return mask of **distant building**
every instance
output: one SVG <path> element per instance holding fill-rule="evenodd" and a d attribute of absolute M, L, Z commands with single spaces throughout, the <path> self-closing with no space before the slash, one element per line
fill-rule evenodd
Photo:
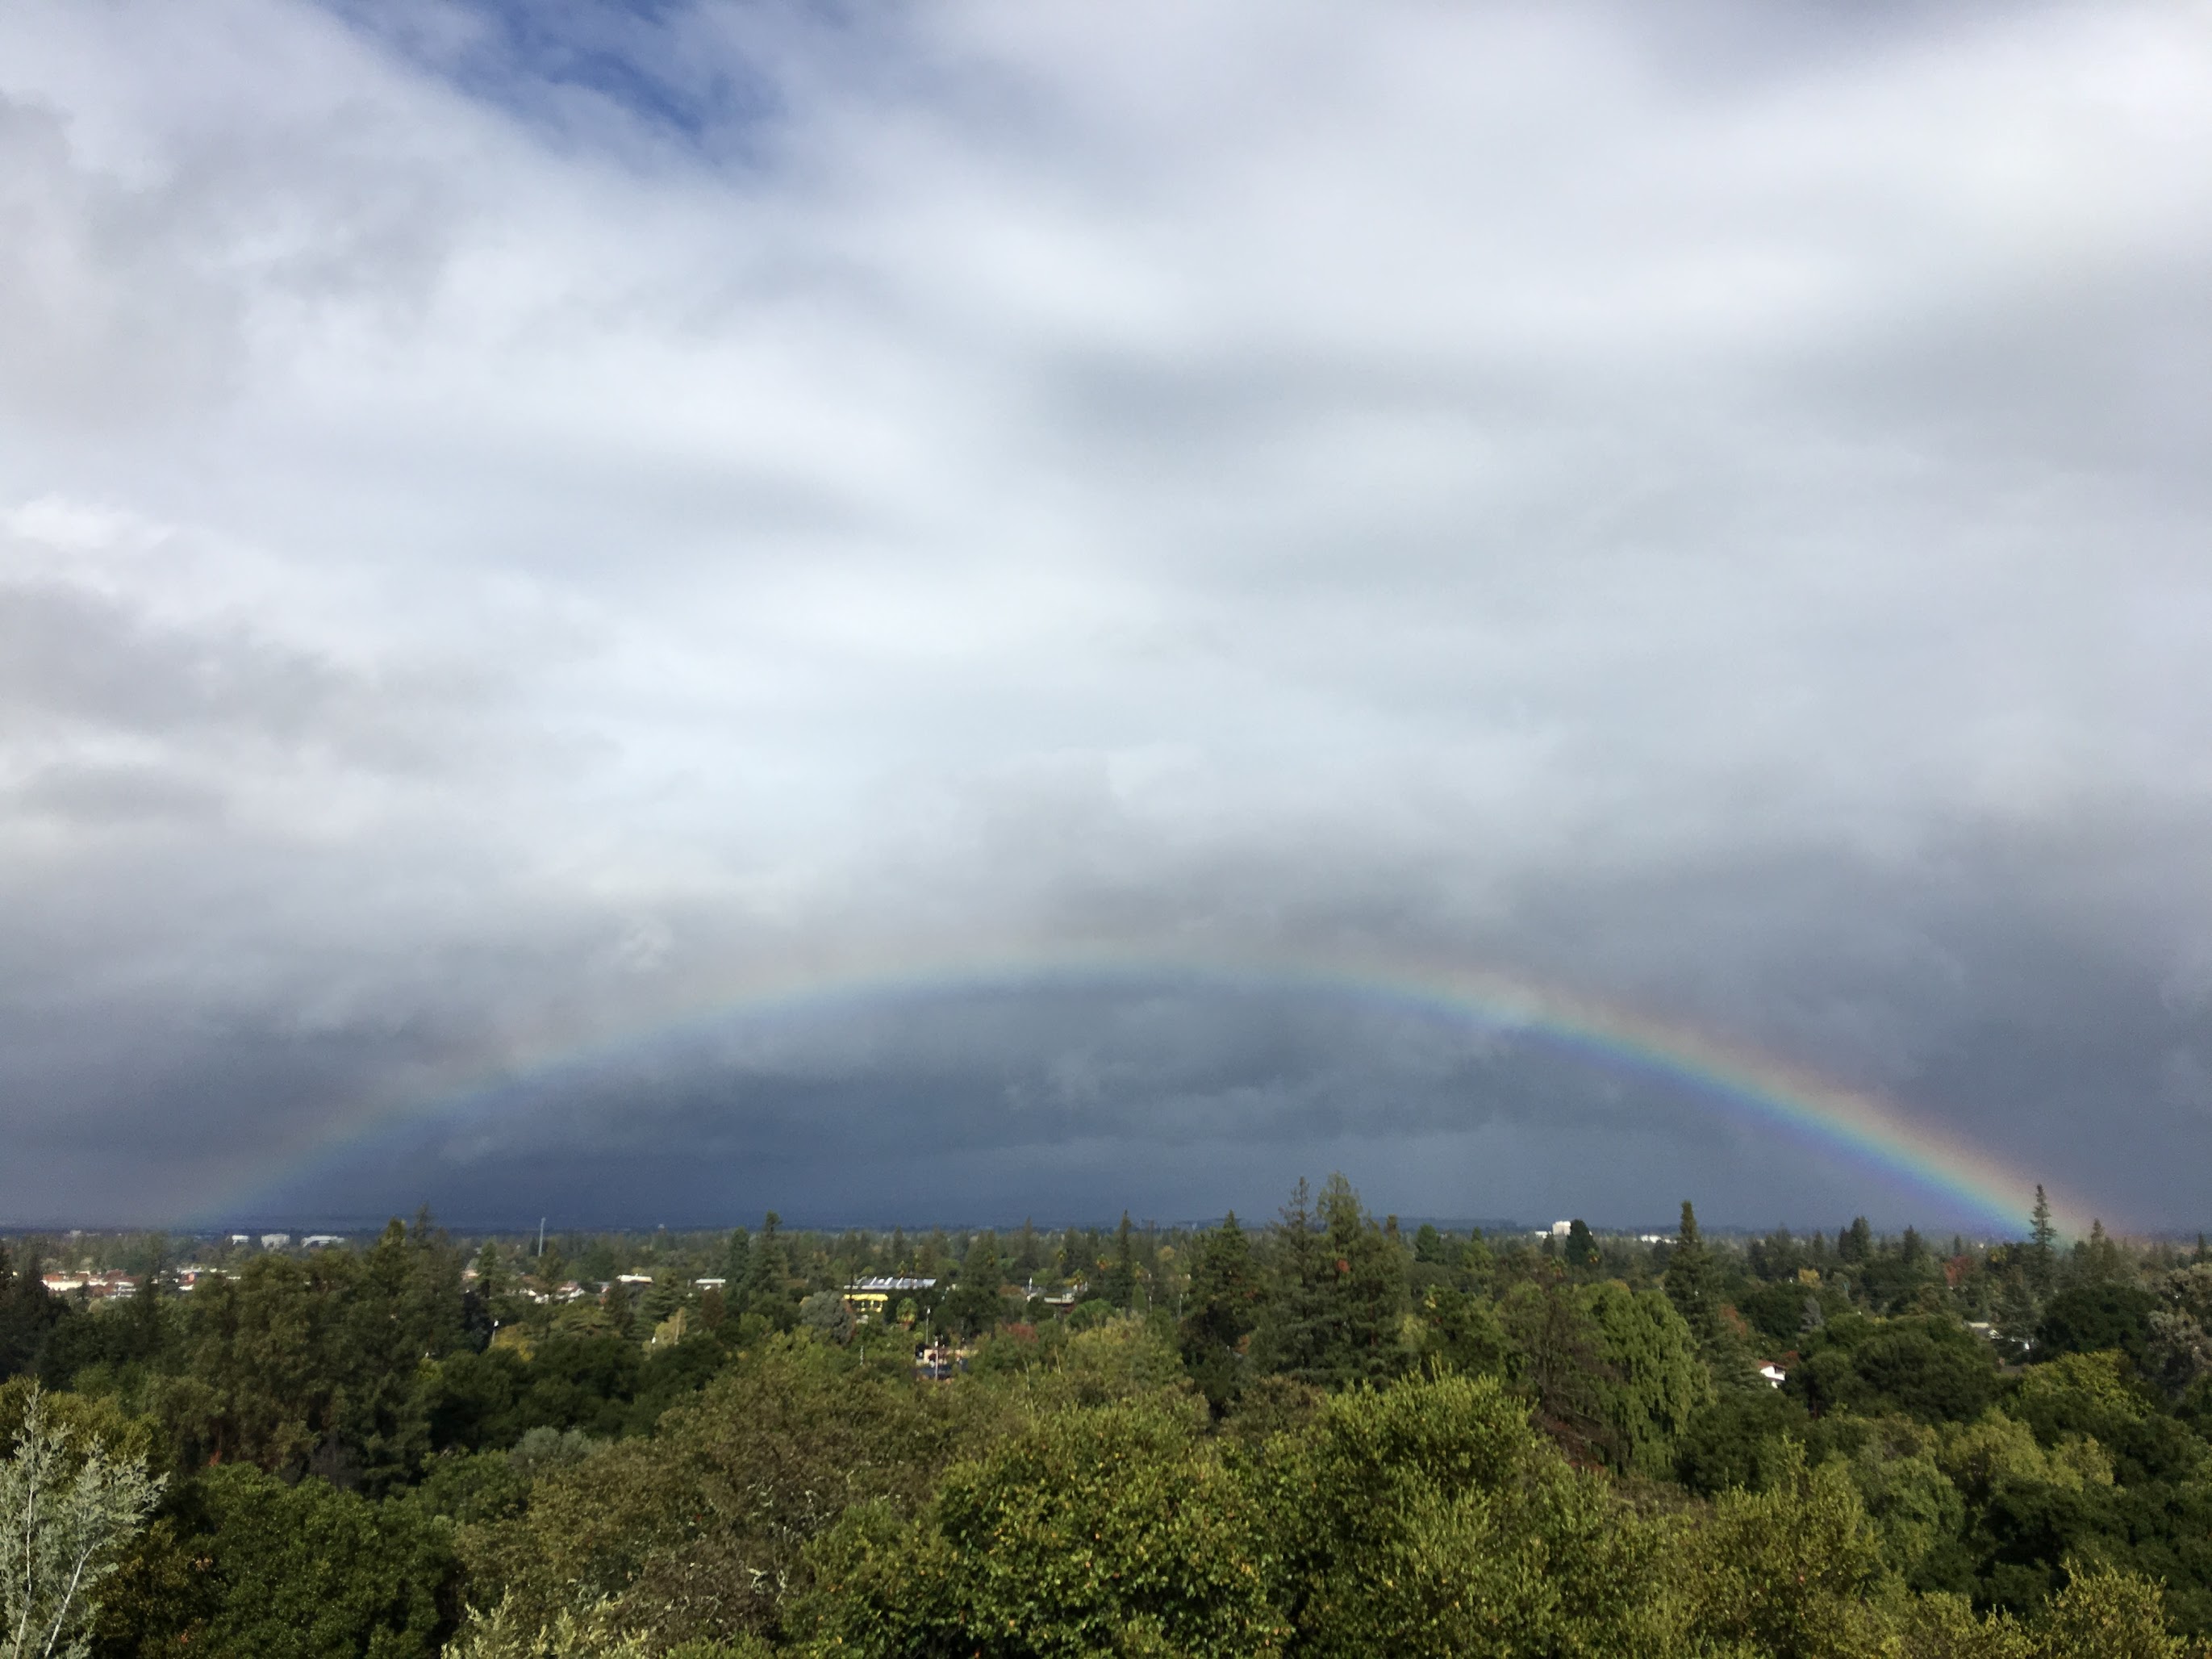
<path fill-rule="evenodd" d="M 261 1235 L 258 1241 L 264 1249 L 280 1249 L 288 1248 L 291 1243 L 291 1235 L 286 1232 L 272 1232 Z"/>
<path fill-rule="evenodd" d="M 1786 1380 L 1787 1371 L 1775 1362 L 1769 1361 L 1761 1363 L 1758 1372 L 1772 1388 L 1779 1389 Z"/>
<path fill-rule="evenodd" d="M 900 1276 L 866 1277 L 849 1283 L 844 1293 L 845 1303 L 858 1319 L 883 1318 L 890 1310 L 893 1297 L 934 1288 L 936 1279 Z"/>
<path fill-rule="evenodd" d="M 727 1282 L 725 1277 L 705 1277 L 696 1279 L 693 1282 L 695 1288 L 702 1291 L 712 1290 L 720 1291 L 726 1287 Z"/>
<path fill-rule="evenodd" d="M 63 1295 L 81 1293 L 90 1300 L 122 1299 L 136 1295 L 137 1282 L 128 1274 L 118 1273 L 66 1273 L 42 1275 L 41 1282 L 50 1294 Z"/>
<path fill-rule="evenodd" d="M 652 1275 L 635 1273 L 623 1273 L 617 1275 L 615 1282 L 625 1285 L 650 1285 L 654 1282 Z"/>
<path fill-rule="evenodd" d="M 302 1248 L 311 1249 L 343 1246 L 345 1241 L 342 1236 L 325 1234 L 307 1235 L 301 1241 Z"/>
<path fill-rule="evenodd" d="M 228 1236 L 228 1241 L 231 1245 L 243 1247 L 251 1245 L 253 1242 L 252 1236 L 246 1233 L 234 1233 Z"/>

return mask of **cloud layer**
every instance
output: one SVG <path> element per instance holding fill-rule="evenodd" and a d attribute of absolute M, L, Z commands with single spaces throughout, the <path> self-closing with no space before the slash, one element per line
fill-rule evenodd
<path fill-rule="evenodd" d="M 1723 1220 L 1927 1215 L 1938 1202 L 1619 1081 L 1263 997 L 1059 988 L 810 1012 L 769 1059 L 647 1042 L 483 1106 L 421 1114 L 552 1058 L 803 978 L 1084 953 L 1465 961 L 1578 988 L 1876 1088 L 2142 1226 L 2197 1225 L 2212 1137 L 2212 33 L 2200 9 L 2109 4 L 1839 15 L 1790 7 L 1335 8 L 951 6 L 860 24 L 809 8 L 676 6 L 561 21 L 489 5 L 27 3 L 0 26 L 0 1218 L 159 1220 L 252 1202 L 362 1213 L 435 1197 L 461 1215 L 709 1219 L 751 1206 L 854 1218 L 1249 1207 L 1326 1161 L 1407 1212 L 1662 1217 L 1687 1184 Z"/>

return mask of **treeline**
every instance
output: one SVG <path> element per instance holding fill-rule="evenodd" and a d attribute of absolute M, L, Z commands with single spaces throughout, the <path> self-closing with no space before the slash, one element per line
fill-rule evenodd
<path fill-rule="evenodd" d="M 102 1304 L 50 1297 L 38 1272 L 69 1243 L 22 1240 L 0 1256 L 0 1498 L 40 1487 L 93 1492 L 87 1466 L 160 1478 L 138 1512 L 116 1502 L 74 1612 L 92 1655 L 386 1656 L 1134 1653 L 1605 1655 L 2033 1659 L 2212 1651 L 2212 1265 L 2205 1253 L 2092 1237 L 2062 1248 L 2041 1211 L 2027 1240 L 1994 1247 L 1875 1236 L 1862 1219 L 1830 1236 L 1709 1241 L 1686 1204 L 1675 1238 L 1485 1237 L 1376 1219 L 1339 1177 L 1259 1227 L 908 1234 L 756 1230 L 708 1235 L 455 1240 L 421 1217 L 359 1249 L 209 1254 L 216 1272 L 180 1294 L 166 1240 L 132 1241 L 139 1293 Z M 844 1287 L 871 1274 L 935 1280 L 896 1290 L 878 1321 L 856 1321 Z M 924 1340 L 959 1343 L 951 1381 L 916 1376 Z"/>

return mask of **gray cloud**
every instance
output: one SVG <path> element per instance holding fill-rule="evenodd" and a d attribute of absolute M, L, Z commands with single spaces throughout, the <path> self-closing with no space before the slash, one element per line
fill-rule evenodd
<path fill-rule="evenodd" d="M 2200 1223 L 2212 902 L 2200 850 L 2212 818 L 2205 371 L 2212 366 L 2212 52 L 2163 7 L 2051 5 L 1963 14 L 1733 6 L 1480 10 L 964 6 L 860 27 L 798 9 L 688 7 L 562 29 L 431 0 L 368 13 L 263 0 L 232 7 L 18 5 L 1 21 L 0 593 L 0 1218 L 176 1217 L 249 1201 L 352 1213 L 431 1197 L 459 1212 L 927 1214 L 1265 1206 L 1299 1169 L 1343 1162 L 1386 1209 L 1658 1217 L 1688 1182 L 1723 1219 L 1931 1214 L 1942 1201 L 1622 1075 L 1354 1007 L 1178 980 L 828 1001 L 783 1030 L 630 1042 L 761 988 L 1018 958 L 1467 963 L 1577 988 L 1881 1091 L 2138 1225 Z"/>

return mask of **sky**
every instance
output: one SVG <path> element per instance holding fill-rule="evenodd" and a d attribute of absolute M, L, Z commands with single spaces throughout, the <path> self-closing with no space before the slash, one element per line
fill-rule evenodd
<path fill-rule="evenodd" d="M 463 1224 L 994 1223 L 1269 1213 L 1298 1176 L 1346 1171 L 1377 1212 L 1652 1224 L 1690 1197 L 1711 1224 L 1966 1224 L 1954 1195 L 1645 1074 L 1348 988 L 1381 974 L 1475 973 L 1579 999 L 1854 1090 L 2136 1231 L 2212 1224 L 2212 7 L 2160 4 L 930 4 L 13 0 L 0 21 L 0 1224 L 369 1220 L 423 1203 Z"/>

